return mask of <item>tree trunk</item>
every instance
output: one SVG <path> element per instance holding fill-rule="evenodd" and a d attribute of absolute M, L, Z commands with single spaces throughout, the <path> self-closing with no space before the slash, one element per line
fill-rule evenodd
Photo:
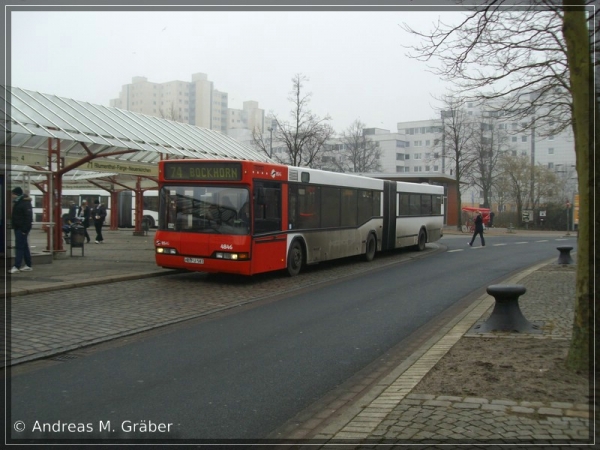
<path fill-rule="evenodd" d="M 578 0 L 563 0 L 565 6 L 563 30 L 567 48 L 567 58 L 570 75 L 570 83 L 573 102 L 573 127 L 576 157 L 576 165 L 578 176 L 580 215 L 578 235 L 576 291 L 573 332 L 571 343 L 565 366 L 572 370 L 581 371 L 589 371 L 591 315 L 592 300 L 591 280 L 593 279 L 590 246 L 590 202 L 593 183 L 589 170 L 593 163 L 592 141 L 589 137 L 593 135 L 593 124 L 590 119 L 598 108 L 593 95 L 594 90 L 590 42 L 584 8 Z"/>

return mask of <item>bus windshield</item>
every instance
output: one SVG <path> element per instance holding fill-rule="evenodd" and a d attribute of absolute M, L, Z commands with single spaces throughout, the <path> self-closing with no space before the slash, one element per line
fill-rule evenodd
<path fill-rule="evenodd" d="M 215 186 L 181 186 L 164 186 L 160 191 L 160 217 L 164 220 L 159 220 L 160 230 L 204 233 L 247 235 L 250 231 L 250 215 L 249 192 L 248 188 Z"/>

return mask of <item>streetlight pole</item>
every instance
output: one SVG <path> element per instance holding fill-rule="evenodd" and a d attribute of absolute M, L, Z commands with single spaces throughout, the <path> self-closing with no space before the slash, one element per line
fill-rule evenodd
<path fill-rule="evenodd" d="M 566 215 L 567 221 L 566 228 L 567 230 L 566 235 L 570 235 L 570 223 L 569 221 L 570 217 L 569 210 L 571 205 L 570 204 L 569 200 L 567 198 L 566 207 Z"/>
<path fill-rule="evenodd" d="M 272 121 L 271 119 L 271 125 L 268 129 L 268 130 L 270 133 L 270 144 L 269 148 L 270 148 L 269 154 L 269 158 L 272 158 L 272 153 L 273 149 L 272 146 L 273 136 L 273 132 L 277 127 L 277 122 L 274 118 Z"/>

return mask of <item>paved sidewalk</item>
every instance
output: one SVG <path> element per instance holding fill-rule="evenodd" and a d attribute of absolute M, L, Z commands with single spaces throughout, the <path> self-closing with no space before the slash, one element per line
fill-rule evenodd
<path fill-rule="evenodd" d="M 133 230 L 103 230 L 104 243 L 96 245 L 92 239 L 91 244 L 84 244 L 83 253 L 81 248 L 73 248 L 71 253 L 70 245 L 64 245 L 65 252 L 54 255 L 54 260 L 49 263 L 44 262 L 52 259 L 52 255 L 46 251 L 46 233 L 39 229 L 34 229 L 30 234 L 29 239 L 31 250 L 34 256 L 32 272 L 25 272 L 12 275 L 7 279 L 8 283 L 5 293 L 13 297 L 29 294 L 92 285 L 120 280 L 130 280 L 169 274 L 174 272 L 159 267 L 155 264 L 153 241 L 154 232 L 150 231 L 146 236 L 133 236 Z M 43 263 L 36 263 L 39 256 Z"/>
<path fill-rule="evenodd" d="M 488 318 L 494 306 L 494 299 L 486 294 L 476 301 L 466 313 L 458 317 L 436 338 L 414 355 L 358 402 L 354 412 L 332 423 L 313 438 L 332 444 L 354 442 L 365 445 L 376 444 L 488 443 L 557 444 L 589 444 L 591 440 L 593 412 L 588 404 L 575 404 L 567 402 L 542 403 L 536 400 L 534 392 L 529 400 L 517 401 L 502 398 L 496 399 L 450 396 L 442 392 L 437 395 L 421 394 L 411 392 L 427 374 L 460 339 L 475 339 L 486 337 L 517 339 L 570 339 L 573 320 L 573 301 L 575 294 L 575 266 L 560 266 L 553 262 L 546 262 L 507 280 L 506 284 L 521 284 L 527 287 L 526 299 L 521 299 L 520 304 L 523 315 L 532 322 L 543 322 L 542 334 L 495 333 L 479 334 L 473 332 L 473 327 Z M 295 437 L 302 435 L 300 429 Z"/>
<path fill-rule="evenodd" d="M 251 282 L 252 290 L 245 284 L 209 283 L 211 296 L 200 303 L 191 302 L 187 294 L 171 295 L 168 302 L 152 302 L 140 297 L 131 302 L 104 301 L 102 291 L 94 297 L 88 297 L 89 287 L 122 280 L 128 283 L 107 285 L 106 289 L 125 289 L 134 293 L 139 283 L 160 285 L 160 281 L 146 278 L 172 274 L 179 278 L 191 275 L 157 267 L 154 260 L 153 233 L 143 236 L 133 236 L 133 230 L 105 231 L 105 244 L 86 244 L 83 257 L 79 248 L 61 255 L 50 264 L 34 264 L 33 271 L 11 275 L 6 291 L 12 317 L 11 330 L 12 363 L 24 362 L 206 314 L 307 286 L 315 282 L 328 281 L 365 270 L 360 262 L 320 267 L 315 277 L 267 277 Z M 316 418 L 309 427 L 284 437 L 291 439 L 309 439 L 324 443 L 362 443 L 366 446 L 377 443 L 424 443 L 424 438 L 446 443 L 495 440 L 543 443 L 586 443 L 591 431 L 589 405 L 564 403 L 540 404 L 534 397 L 522 402 L 505 400 L 416 394 L 411 392 L 418 383 L 460 339 L 475 339 L 482 336 L 469 333 L 473 325 L 484 320 L 491 311 L 494 299 L 485 295 L 383 379 L 340 417 L 333 420 L 336 412 L 331 412 L 325 428 L 321 418 Z M 521 335 L 521 339 L 570 339 L 575 283 L 575 266 L 561 267 L 551 260 L 507 280 L 506 284 L 523 284 L 527 289 L 527 301 L 521 303 L 522 312 L 531 322 L 544 321 L 543 335 Z M 372 268 L 420 256 L 409 252 L 397 256 L 376 258 Z M 45 248 L 45 234 L 38 230 L 29 237 L 35 252 Z M 560 243 L 576 247 L 576 239 Z M 495 229 L 487 234 L 501 234 L 507 231 Z M 542 234 L 516 232 L 524 237 Z M 564 233 L 545 233 L 555 237 L 563 237 Z M 194 283 L 205 283 L 202 279 L 194 278 Z"/>

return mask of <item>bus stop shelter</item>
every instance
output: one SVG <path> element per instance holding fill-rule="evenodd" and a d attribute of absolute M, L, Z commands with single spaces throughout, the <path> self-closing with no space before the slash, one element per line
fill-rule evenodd
<path fill-rule="evenodd" d="M 0 180 L 1 194 L 6 203 L 11 179 L 18 179 L 18 173 L 23 173 L 26 166 L 29 179 L 37 172 L 36 185 L 47 197 L 48 222 L 51 226 L 48 238 L 48 250 L 54 252 L 64 251 L 59 223 L 62 210 L 61 203 L 62 189 L 72 180 L 85 180 L 93 186 L 109 190 L 116 200 L 117 189 L 130 189 L 136 192 L 136 230 L 141 231 L 142 197 L 144 190 L 155 188 L 158 173 L 157 162 L 163 159 L 224 159 L 269 161 L 268 156 L 216 131 L 187 124 L 113 108 L 2 85 L 0 92 L 0 102 L 6 107 L 1 122 L 3 129 L 2 144 L 6 150 L 4 173 L 9 175 Z"/>

